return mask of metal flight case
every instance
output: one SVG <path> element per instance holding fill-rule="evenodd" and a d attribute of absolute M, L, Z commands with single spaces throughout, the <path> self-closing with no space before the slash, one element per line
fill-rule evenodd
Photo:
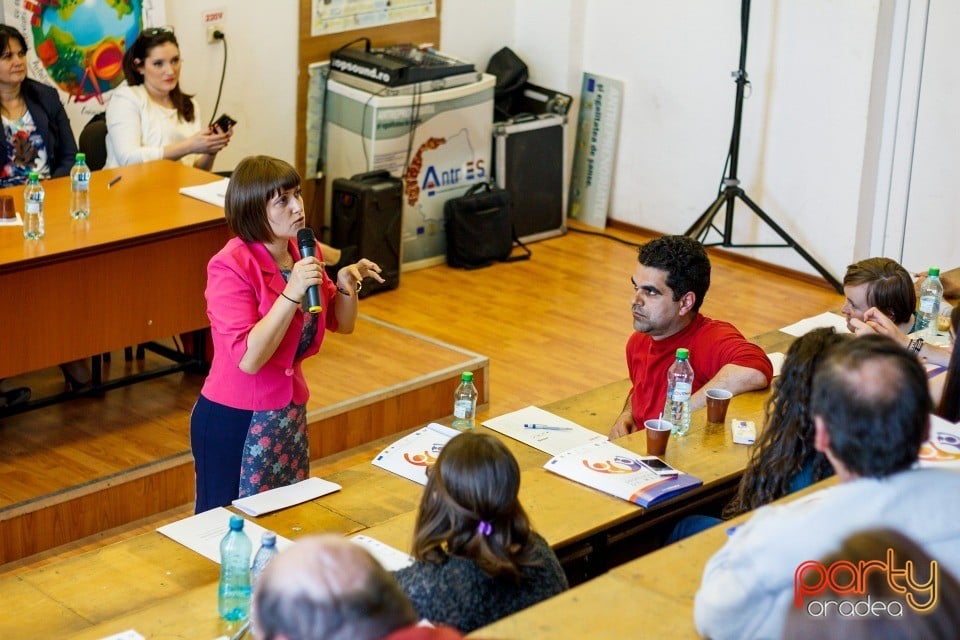
<path fill-rule="evenodd" d="M 541 240 L 565 233 L 568 189 L 566 170 L 566 117 L 555 113 L 545 113 L 540 115 L 522 114 L 494 124 L 494 168 L 496 184 L 509 193 L 511 219 L 517 235 L 522 242 Z"/>

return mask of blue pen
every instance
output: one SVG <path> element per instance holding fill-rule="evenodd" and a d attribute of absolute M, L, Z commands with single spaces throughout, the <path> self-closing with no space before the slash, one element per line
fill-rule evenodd
<path fill-rule="evenodd" d="M 573 429 L 570 427 L 563 427 L 540 424 L 523 424 L 524 428 L 531 429 L 551 430 L 556 431 L 568 431 Z"/>

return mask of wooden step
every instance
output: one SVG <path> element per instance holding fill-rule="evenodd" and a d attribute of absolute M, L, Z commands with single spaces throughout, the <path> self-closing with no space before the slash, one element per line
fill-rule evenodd
<path fill-rule="evenodd" d="M 100 398 L 83 398 L 6 418 L 0 426 L 0 565 L 192 502 L 194 497 L 193 461 L 189 446 L 189 417 L 193 399 L 199 394 L 202 376 L 179 373 L 108 392 Z M 462 371 L 473 371 L 483 405 L 488 401 L 488 358 L 361 315 L 354 335 L 328 335 L 319 355 L 304 362 L 304 370 L 312 395 L 308 405 L 308 435 L 313 460 L 450 415 L 453 393 Z M 56 369 L 23 378 L 37 392 L 59 385 Z M 126 364 L 121 350 L 111 357 L 115 376 L 125 369 L 151 366 L 151 360 Z"/>

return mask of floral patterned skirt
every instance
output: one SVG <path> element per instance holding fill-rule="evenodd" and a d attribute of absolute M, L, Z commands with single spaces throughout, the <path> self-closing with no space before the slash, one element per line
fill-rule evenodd
<path fill-rule="evenodd" d="M 268 411 L 254 411 L 244 444 L 239 489 L 240 498 L 271 489 L 296 483 L 309 477 L 309 449 L 306 430 L 306 405 L 292 403 L 283 409 Z"/>

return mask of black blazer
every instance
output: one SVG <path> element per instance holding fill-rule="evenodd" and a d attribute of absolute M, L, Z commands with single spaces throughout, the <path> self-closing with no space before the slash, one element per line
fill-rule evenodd
<path fill-rule="evenodd" d="M 21 94 L 32 117 L 36 127 L 46 146 L 51 177 L 68 176 L 74 162 L 77 148 L 71 127 L 58 93 L 55 89 L 30 78 L 24 80 L 21 86 Z M 10 151 L 6 136 L 0 134 L 0 158 L 8 159 Z"/>

